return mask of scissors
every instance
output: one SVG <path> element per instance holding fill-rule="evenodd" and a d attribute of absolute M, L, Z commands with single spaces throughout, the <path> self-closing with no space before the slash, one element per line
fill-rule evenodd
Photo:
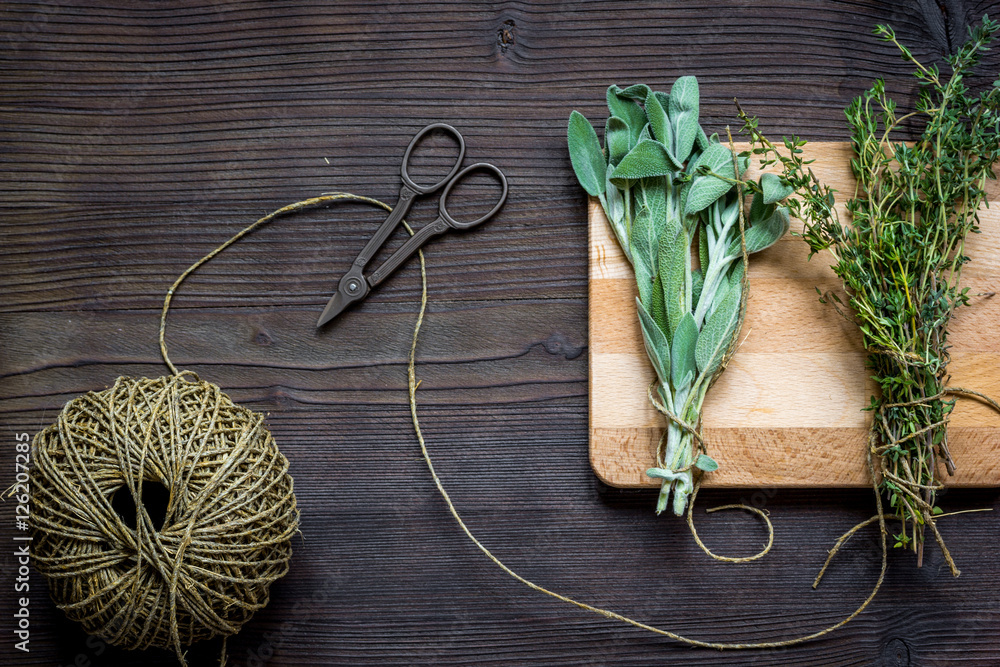
<path fill-rule="evenodd" d="M 477 226 L 494 216 L 505 202 L 508 192 L 507 180 L 501 170 L 490 163 L 477 163 L 460 170 L 465 152 L 465 143 L 461 134 L 452 126 L 442 123 L 434 123 L 423 128 L 413 137 L 405 151 L 400 169 L 402 183 L 396 205 L 354 261 L 349 271 L 341 278 L 337 291 L 325 306 L 316 326 L 321 327 L 333 319 L 353 303 L 365 299 L 373 288 L 380 284 L 430 239 L 449 230 L 464 230 Z M 422 186 L 417 184 L 409 177 L 408 168 L 411 154 L 421 138 L 433 130 L 442 130 L 457 139 L 459 151 L 455 164 L 445 177 L 434 185 Z M 502 186 L 502 193 L 493 208 L 483 216 L 468 222 L 456 220 L 447 210 L 447 200 L 454 186 L 473 171 L 489 171 L 497 176 Z M 364 269 L 403 219 L 416 197 L 430 194 L 442 189 L 437 219 L 418 230 L 378 268 L 366 275 Z"/>

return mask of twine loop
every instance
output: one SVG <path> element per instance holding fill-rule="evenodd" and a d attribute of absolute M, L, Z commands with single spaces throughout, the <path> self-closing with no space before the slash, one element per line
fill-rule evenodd
<path fill-rule="evenodd" d="M 734 563 L 750 562 L 763 557 L 771 550 L 774 540 L 774 532 L 773 525 L 766 511 L 743 503 L 728 504 L 706 509 L 706 514 L 731 509 L 740 509 L 757 515 L 765 522 L 768 532 L 768 540 L 763 549 L 755 554 L 743 557 L 732 557 L 715 554 L 702 541 L 694 524 L 693 509 L 705 472 L 697 468 L 692 463 L 671 472 L 679 474 L 692 470 L 695 478 L 686 516 L 687 524 L 697 545 L 709 556 L 718 561 Z M 654 393 L 656 382 L 649 385 L 647 392 L 649 401 L 659 413 L 691 435 L 698 444 L 698 450 L 707 454 L 707 444 L 700 432 L 700 424 L 697 426 L 690 424 L 675 414 L 656 398 Z"/>

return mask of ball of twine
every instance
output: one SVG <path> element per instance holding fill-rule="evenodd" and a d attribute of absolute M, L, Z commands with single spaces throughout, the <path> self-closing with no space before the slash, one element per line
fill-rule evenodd
<path fill-rule="evenodd" d="M 112 388 L 79 396 L 65 405 L 56 422 L 39 433 L 34 440 L 31 477 L 33 556 L 36 567 L 47 580 L 53 601 L 72 619 L 80 622 L 86 631 L 122 648 L 173 647 L 184 663 L 182 647 L 212 637 L 233 635 L 268 601 L 269 584 L 286 574 L 299 518 L 287 459 L 280 453 L 260 414 L 235 404 L 219 387 L 186 372 L 156 379 L 119 377 Z M 142 502 L 142 486 L 160 482 L 170 492 L 163 525 L 155 526 Z M 111 506 L 115 494 L 131 493 L 136 509 L 136 527 L 131 529 Z"/>
<path fill-rule="evenodd" d="M 268 600 L 269 584 L 287 573 L 293 535 L 298 531 L 299 517 L 287 462 L 264 424 L 264 416 L 236 404 L 214 384 L 202 381 L 191 371 L 179 371 L 169 357 L 165 340 L 166 320 L 175 291 L 196 270 L 254 230 L 283 215 L 339 201 L 365 202 L 391 212 L 392 207 L 377 200 L 348 193 L 332 193 L 289 204 L 255 221 L 185 269 L 167 291 L 160 317 L 159 339 L 162 358 L 173 375 L 156 379 L 119 377 L 111 389 L 86 394 L 66 404 L 55 423 L 38 434 L 33 441 L 31 478 L 33 561 L 48 582 L 53 601 L 88 632 L 124 649 L 175 648 L 179 662 L 185 666 L 183 647 L 200 640 L 234 635 Z M 155 526 L 142 502 L 143 483 L 161 483 L 170 494 L 162 526 Z M 134 530 L 112 508 L 116 493 L 130 494 L 137 510 Z M 226 663 L 224 640 L 219 664 Z"/>

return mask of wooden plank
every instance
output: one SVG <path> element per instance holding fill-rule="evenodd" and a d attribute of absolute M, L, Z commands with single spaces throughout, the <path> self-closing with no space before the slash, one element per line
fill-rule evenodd
<path fill-rule="evenodd" d="M 705 486 L 737 487 L 746 485 L 844 487 L 870 485 L 863 456 L 868 414 L 862 410 L 875 388 L 865 368 L 865 354 L 857 327 L 818 300 L 814 287 L 843 294 L 826 252 L 809 260 L 807 246 L 799 237 L 787 236 L 773 247 L 751 257 L 751 292 L 739 350 L 704 402 L 704 434 L 721 468 L 705 478 Z M 589 297 L 590 461 L 595 472 L 605 483 L 620 487 L 656 487 L 659 483 L 643 474 L 653 463 L 664 420 L 647 401 L 646 389 L 654 377 L 643 346 L 634 305 L 636 293 L 632 271 L 609 227 L 599 203 L 592 198 L 589 205 Z M 989 324 L 1000 318 L 1000 300 L 978 295 L 969 307 L 958 310 L 953 326 L 952 385 L 972 388 L 994 396 L 1000 395 L 1000 329 Z M 997 415 L 978 402 L 960 400 L 952 416 L 949 445 L 958 467 L 947 483 L 953 486 L 991 486 L 1000 484 L 1000 434 Z M 995 291 L 1000 280 L 1000 195 L 994 187 L 990 197 L 993 207 L 982 212 L 982 233 L 969 237 L 968 254 L 973 258 L 962 278 L 973 294 Z M 853 193 L 854 185 L 849 172 L 850 144 L 842 142 L 811 143 L 805 151 L 819 177 L 842 193 Z M 801 223 L 793 220 L 793 230 L 801 231 Z"/>

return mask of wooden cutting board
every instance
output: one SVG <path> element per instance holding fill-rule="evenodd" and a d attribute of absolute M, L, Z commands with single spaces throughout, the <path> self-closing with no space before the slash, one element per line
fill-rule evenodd
<path fill-rule="evenodd" d="M 706 487 L 857 487 L 870 485 L 864 454 L 869 414 L 862 411 L 874 389 L 864 366 L 865 353 L 856 326 L 843 318 L 830 306 L 819 303 L 815 288 L 842 292 L 826 252 L 809 259 L 804 240 L 788 235 L 772 247 L 751 257 L 748 310 L 739 348 L 725 372 L 710 391 L 704 407 L 704 433 L 711 454 L 720 464 L 719 470 L 705 476 Z M 665 421 L 647 402 L 647 387 L 654 377 L 643 346 L 635 308 L 636 291 L 632 271 L 609 228 L 598 200 L 591 199 L 589 209 L 589 304 L 590 456 L 593 469 L 604 482 L 617 487 L 654 487 L 660 484 L 643 473 L 654 464 L 656 446 Z M 974 296 L 969 307 L 960 308 L 952 324 L 952 385 L 966 387 L 1000 398 L 1000 294 L 994 297 Z M 950 448 L 958 469 L 947 484 L 966 487 L 1000 485 L 1000 415 L 976 401 L 959 399 L 950 424 Z M 974 294 L 1000 290 L 1000 189 L 992 182 L 991 208 L 981 213 L 981 234 L 970 236 L 966 252 L 973 260 L 964 268 L 963 283 Z M 838 190 L 838 200 L 854 194 L 854 182 L 849 170 L 850 146 L 846 143 L 809 143 L 805 152 L 819 178 Z M 793 220 L 792 231 L 801 230 L 801 223 Z"/>

